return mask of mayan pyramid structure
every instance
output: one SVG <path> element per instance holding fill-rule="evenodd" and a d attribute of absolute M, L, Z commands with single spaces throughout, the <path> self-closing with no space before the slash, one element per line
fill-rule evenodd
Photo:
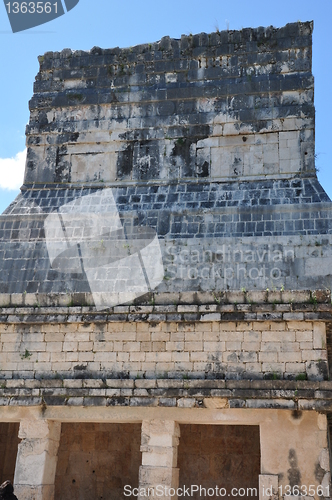
<path fill-rule="evenodd" d="M 272 27 L 198 34 L 127 48 L 50 52 L 40 57 L 26 134 L 28 156 L 21 193 L 0 217 L 0 481 L 12 479 L 18 500 L 115 500 L 157 492 L 166 500 L 189 493 L 193 498 L 231 496 L 269 500 L 298 497 L 330 498 L 329 430 L 332 408 L 332 305 L 332 203 L 316 177 L 314 83 L 312 72 L 312 22 L 297 22 L 278 29 Z"/>

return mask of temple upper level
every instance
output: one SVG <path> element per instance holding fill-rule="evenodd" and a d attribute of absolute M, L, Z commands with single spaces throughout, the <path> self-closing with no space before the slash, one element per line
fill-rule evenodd
<path fill-rule="evenodd" d="M 117 185 L 131 183 L 158 183 L 201 181 L 234 181 L 291 178 L 297 176 L 314 176 L 314 81 L 311 71 L 313 24 L 297 22 L 278 29 L 270 27 L 184 36 L 180 39 L 162 38 L 159 42 L 123 49 L 102 49 L 95 47 L 89 52 L 66 50 L 47 53 L 39 58 L 40 68 L 34 87 L 34 95 L 30 102 L 31 117 L 27 130 L 28 152 L 24 185 L 53 183 Z"/>

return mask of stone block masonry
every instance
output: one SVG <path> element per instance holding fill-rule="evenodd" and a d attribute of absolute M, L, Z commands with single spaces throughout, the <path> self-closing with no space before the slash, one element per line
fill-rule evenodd
<path fill-rule="evenodd" d="M 312 290 L 324 287 L 331 290 L 331 202 L 316 178 L 314 159 L 314 111 L 311 63 L 312 22 L 291 24 L 279 29 L 269 28 L 196 35 L 175 40 L 167 37 L 156 43 L 124 49 L 93 49 L 89 52 L 65 50 L 60 53 L 47 53 L 41 58 L 30 107 L 30 121 L 26 131 L 28 152 L 24 183 L 21 194 L 0 219 L 0 293 L 89 293 L 91 284 L 85 273 L 76 274 L 52 268 L 45 235 L 46 219 L 50 214 L 80 203 L 80 198 L 94 196 L 94 213 L 106 213 L 102 193 L 109 189 L 125 231 L 134 232 L 141 226 L 153 230 L 158 238 L 164 271 L 157 287 L 158 292 L 249 290 L 283 289 Z M 101 290 L 107 270 L 101 267 L 95 273 L 96 289 Z M 97 247 L 105 237 L 98 235 L 88 241 L 92 249 Z M 70 227 L 70 235 L 79 235 L 78 227 Z"/>
<path fill-rule="evenodd" d="M 40 309 L 37 316 L 34 308 L 2 309 L 2 315 L 0 362 L 2 378 L 16 378 L 18 372 L 22 378 L 52 378 L 55 372 L 63 378 L 94 376 L 109 378 L 118 377 L 132 377 L 157 378 L 161 376 L 172 378 L 193 378 L 260 379 L 267 378 L 323 380 L 328 377 L 326 334 L 325 321 L 319 321 L 319 315 L 326 319 L 331 314 L 329 306 L 321 305 L 322 312 L 307 313 L 307 321 L 299 305 L 295 309 L 288 304 L 232 305 L 217 306 L 212 304 L 199 307 L 194 305 L 162 306 L 137 308 L 136 314 L 120 306 L 107 316 L 95 314 L 87 308 L 61 308 L 57 316 L 56 309 Z M 302 309 L 309 311 L 303 304 Z"/>
<path fill-rule="evenodd" d="M 240 496 L 264 500 L 299 496 L 288 488 L 299 484 L 303 498 L 330 499 L 330 465 L 328 445 L 331 439 L 332 385 L 330 379 L 332 359 L 331 327 L 332 249 L 331 201 L 317 180 L 314 159 L 314 84 L 311 68 L 312 22 L 299 22 L 280 28 L 262 28 L 185 36 L 124 49 L 49 52 L 40 57 L 27 130 L 27 164 L 21 193 L 0 218 L 0 443 L 9 466 L 0 465 L 0 473 L 12 476 L 19 500 L 122 498 L 125 483 L 142 499 L 144 491 L 163 486 L 161 498 L 176 500 L 169 488 L 185 486 L 256 488 Z M 156 253 L 144 253 L 151 244 Z M 6 429 L 16 434 L 5 439 Z"/>
<path fill-rule="evenodd" d="M 165 275 L 157 290 L 166 292 L 255 289 L 264 290 L 268 288 L 304 289 L 331 288 L 331 203 L 316 179 L 299 179 L 291 181 L 263 181 L 256 183 L 197 184 L 113 188 L 113 192 L 122 222 L 130 229 L 142 225 L 153 229 L 157 232 L 163 259 Z M 51 188 L 42 190 L 25 190 L 16 202 L 0 220 L 0 257 L 1 280 L 0 293 L 11 293 L 90 292 L 86 278 L 62 274 L 51 268 L 45 237 L 44 223 L 48 214 L 84 195 L 98 194 L 98 189 L 57 189 Z M 99 245 L 102 238 L 97 237 L 95 246 Z M 104 207 L 100 201 L 100 211 Z M 15 273 L 10 272 L 14 265 Z"/>
<path fill-rule="evenodd" d="M 256 409 L 243 412 L 238 408 L 221 410 L 182 408 L 117 408 L 55 408 L 44 408 L 43 416 L 36 408 L 12 409 L 12 418 L 21 418 L 21 435 L 23 439 L 20 446 L 15 477 L 16 490 L 24 500 L 46 500 L 54 498 L 50 481 L 54 477 L 55 453 L 59 446 L 59 459 L 55 483 L 57 492 L 61 491 L 61 485 L 67 484 L 63 498 L 90 498 L 91 483 L 101 496 L 110 492 L 118 495 L 128 470 L 133 475 L 129 482 L 130 490 L 138 483 L 142 490 L 162 486 L 163 490 L 180 486 L 200 485 L 204 487 L 215 486 L 212 477 L 225 477 L 225 486 L 242 488 L 246 486 L 258 488 L 258 471 L 260 487 L 267 486 L 272 483 L 281 498 L 291 478 L 300 477 L 315 489 L 312 497 L 319 498 L 323 496 L 315 491 L 328 491 L 329 477 L 329 465 L 326 432 L 327 428 L 326 416 L 315 412 Z M 141 443 L 142 457 L 139 475 L 137 474 L 138 458 L 138 431 L 141 426 Z M 95 476 L 100 474 L 100 464 L 104 464 L 107 480 L 98 481 Z M 31 471 L 39 465 L 32 480 L 23 480 L 30 464 Z M 77 418 L 81 419 L 80 429 L 86 428 L 86 433 L 77 440 Z M 184 462 L 184 447 L 193 451 L 189 457 L 190 468 Z M 113 443 L 110 441 L 114 424 L 119 426 L 119 432 Z M 69 457 L 79 457 L 68 469 L 64 469 Z M 121 434 L 127 454 L 117 444 Z M 117 476 L 120 470 L 117 464 L 124 463 L 124 474 Z M 192 426 L 192 433 L 188 442 L 188 420 Z M 85 491 L 81 487 L 89 477 L 90 483 Z M 115 455 L 119 458 L 112 469 L 110 464 Z M 123 434 L 130 427 L 135 427 L 135 433 Z M 43 487 L 34 486 L 42 475 Z M 60 423 L 53 420 L 66 421 L 60 434 Z M 251 445 L 251 460 L 246 458 Z M 242 484 L 238 475 L 240 467 L 243 480 Z M 162 498 L 175 497 L 167 492 Z M 126 419 L 127 423 L 120 425 L 116 422 Z M 193 450 L 194 443 L 201 444 L 199 448 Z M 102 453 L 108 443 L 108 454 Z M 37 437 L 35 430 L 38 426 L 40 431 Z M 101 433 L 106 434 L 101 442 Z M 257 496 L 257 491 L 248 496 Z M 179 477 L 185 484 L 177 482 Z M 267 496 L 261 492 L 259 498 Z M 217 446 L 222 443 L 223 451 Z M 103 461 L 107 455 L 110 461 Z M 138 419 L 143 423 L 137 425 Z M 71 426 L 73 431 L 68 435 Z"/>
<path fill-rule="evenodd" d="M 21 441 L 18 447 L 18 452 L 15 470 L 15 490 L 22 500 L 26 500 L 33 498 L 40 500 L 50 498 L 54 498 L 54 484 L 57 461 L 57 454 L 60 440 L 61 424 L 58 422 L 43 421 L 39 419 L 22 420 L 20 424 L 19 435 Z"/>
<path fill-rule="evenodd" d="M 34 95 L 30 103 L 31 116 L 27 131 L 28 156 L 25 184 L 59 182 L 79 183 L 100 181 L 104 183 L 154 180 L 165 182 L 194 179 L 228 180 L 291 176 L 301 173 L 312 174 L 314 170 L 314 134 L 313 79 L 311 73 L 311 23 L 296 23 L 277 30 L 272 28 L 194 35 L 177 40 L 166 37 L 157 43 L 124 49 L 93 49 L 89 52 L 65 50 L 60 53 L 46 53 L 40 60 L 40 68 L 34 87 Z"/>
<path fill-rule="evenodd" d="M 177 488 L 179 485 L 179 470 L 177 466 L 178 447 L 180 434 L 179 424 L 177 422 L 164 420 L 151 420 L 142 422 L 142 439 L 141 443 L 142 459 L 142 463 L 139 474 L 140 480 L 140 486 L 143 488 L 156 487 L 161 484 L 170 488 Z M 171 500 L 171 495 L 164 494 L 161 498 Z"/>

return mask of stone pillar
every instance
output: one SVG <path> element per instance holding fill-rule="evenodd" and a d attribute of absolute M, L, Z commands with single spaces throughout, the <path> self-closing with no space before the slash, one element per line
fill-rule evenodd
<path fill-rule="evenodd" d="M 61 427 L 61 423 L 47 420 L 25 419 L 20 422 L 19 436 L 22 440 L 18 447 L 14 482 L 15 494 L 21 500 L 54 500 L 54 487 L 57 459 L 57 455 L 60 439 Z"/>
<path fill-rule="evenodd" d="M 141 442 L 142 462 L 139 473 L 139 488 L 144 488 L 145 490 L 158 487 L 162 489 L 163 496 L 157 497 L 166 500 L 176 500 L 176 496 L 167 494 L 167 489 L 172 488 L 178 488 L 179 482 L 179 470 L 177 467 L 177 456 L 180 432 L 179 424 L 177 422 L 165 420 L 142 421 L 142 438 Z"/>
<path fill-rule="evenodd" d="M 325 414 L 320 414 L 314 411 L 296 411 L 278 410 L 270 411 L 266 410 L 267 418 L 260 423 L 261 471 L 260 481 L 266 492 L 266 486 L 272 485 L 274 489 L 278 489 L 279 498 L 286 496 L 291 500 L 296 497 L 290 494 L 289 486 L 296 485 L 307 487 L 307 494 L 302 490 L 304 496 L 310 497 L 314 494 L 309 494 L 309 485 L 315 485 L 315 489 L 319 484 L 323 488 L 324 496 L 330 496 L 329 482 L 330 476 L 330 469 L 327 436 L 327 418 Z M 269 495 L 263 494 L 263 489 L 260 495 L 260 500 L 275 500 Z M 278 477 L 278 484 L 275 478 Z"/>
<path fill-rule="evenodd" d="M 278 489 L 278 475 L 274 475 L 260 474 L 259 477 L 259 500 L 277 500 L 279 492 Z"/>

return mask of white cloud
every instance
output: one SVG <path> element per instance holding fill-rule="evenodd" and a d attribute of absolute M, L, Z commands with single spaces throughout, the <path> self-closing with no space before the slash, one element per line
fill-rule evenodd
<path fill-rule="evenodd" d="M 23 183 L 24 174 L 26 157 L 26 148 L 24 151 L 17 153 L 14 158 L 0 158 L 0 188 L 8 190 L 16 190 L 20 188 Z"/>

